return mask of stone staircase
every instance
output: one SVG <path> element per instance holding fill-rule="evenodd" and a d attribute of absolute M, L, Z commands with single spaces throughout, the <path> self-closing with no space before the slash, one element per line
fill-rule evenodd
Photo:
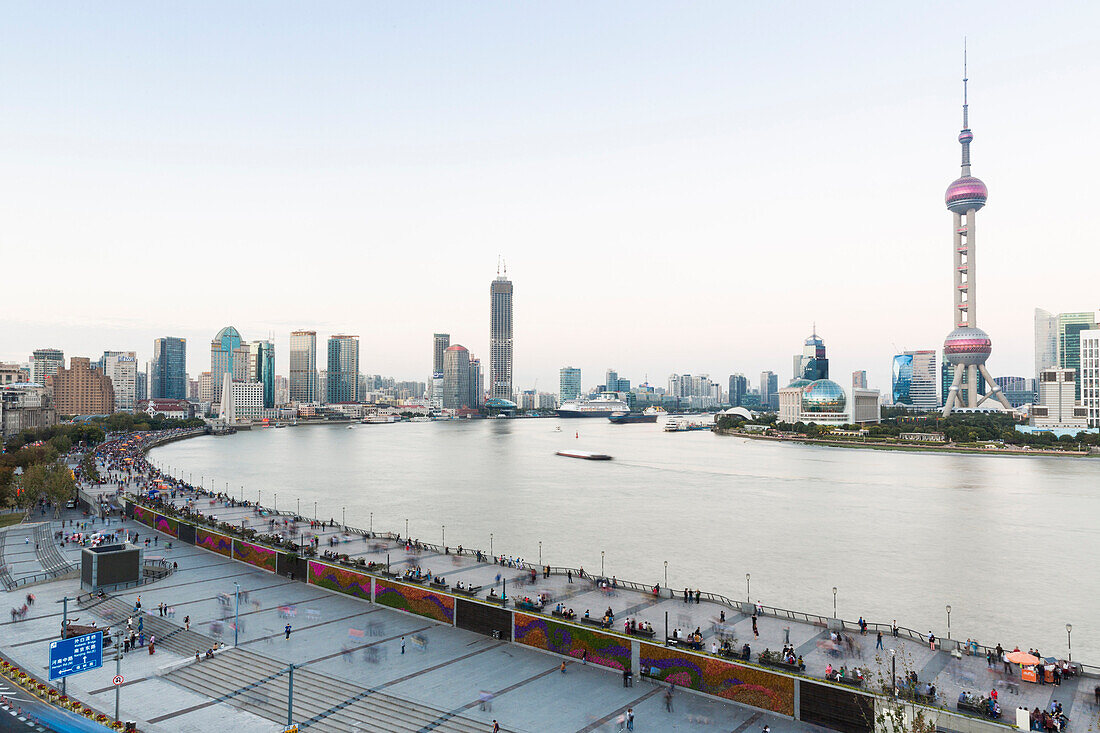
<path fill-rule="evenodd" d="M 304 668 L 295 668 L 293 681 L 294 693 L 293 719 L 301 728 L 338 733 L 363 733 L 367 731 L 384 731 L 388 733 L 416 733 L 422 731 L 437 731 L 441 733 L 480 733 L 488 729 L 485 723 L 363 687 Z M 244 709 L 275 722 L 285 723 L 287 716 L 288 676 L 283 663 L 240 648 L 233 648 L 217 655 L 214 659 L 193 663 L 169 673 L 165 678 L 189 689 Z"/>
<path fill-rule="evenodd" d="M 202 653 L 214 646 L 215 640 L 194 630 L 188 630 L 166 617 L 162 617 L 154 613 L 146 613 L 141 616 L 146 639 L 155 635 L 157 648 L 172 652 L 184 657 L 193 657 L 196 651 Z M 125 600 L 112 596 L 108 596 L 103 599 L 92 599 L 89 603 L 82 604 L 81 608 L 99 616 L 116 628 L 125 629 L 126 620 L 130 615 L 135 615 L 135 630 L 137 621 L 132 604 Z"/>
<path fill-rule="evenodd" d="M 56 578 L 71 573 L 75 573 L 78 569 L 76 565 L 69 562 L 61 555 L 53 535 L 51 522 L 38 523 L 34 528 L 34 540 L 36 544 L 36 555 L 45 572 Z"/>

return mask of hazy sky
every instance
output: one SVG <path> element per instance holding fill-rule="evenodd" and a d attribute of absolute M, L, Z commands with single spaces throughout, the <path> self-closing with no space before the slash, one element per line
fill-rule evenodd
<path fill-rule="evenodd" d="M 1088 3 L 631 3 L 616 3 L 243 3 L 5 3 L 0 9 L 0 268 L 0 359 L 25 361 L 33 347 L 58 346 L 69 356 L 132 348 L 147 360 L 155 336 L 186 336 L 190 374 L 209 369 L 209 339 L 228 323 L 249 339 L 275 334 L 279 373 L 285 373 L 288 332 L 295 327 L 360 334 L 362 371 L 427 380 L 435 330 L 487 357 L 490 281 L 501 253 L 515 283 L 516 385 L 556 391 L 559 366 L 581 366 L 586 386 L 598 383 L 609 365 L 626 377 L 664 384 L 669 372 L 757 375 L 764 368 L 789 377 L 791 359 L 816 320 L 839 382 L 861 367 L 885 390 L 894 348 L 938 348 L 951 328 L 951 220 L 941 197 L 959 170 L 962 36 L 969 36 L 974 170 L 991 188 L 977 231 L 978 321 L 994 338 L 993 374 L 1032 374 L 1032 309 L 1087 310 L 1100 307 L 1097 186 L 1100 57 L 1095 38 L 1100 6 Z"/>

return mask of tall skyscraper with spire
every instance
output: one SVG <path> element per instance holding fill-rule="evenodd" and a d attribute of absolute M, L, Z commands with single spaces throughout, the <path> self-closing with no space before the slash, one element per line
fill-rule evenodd
<path fill-rule="evenodd" d="M 498 263 L 497 275 L 490 288 L 491 304 L 490 347 L 490 397 L 509 400 L 513 400 L 513 285 L 507 276 L 506 264 Z"/>
<path fill-rule="evenodd" d="M 961 176 L 950 184 L 945 194 L 946 207 L 953 213 L 954 233 L 954 315 L 955 328 L 944 341 L 944 357 L 953 369 L 953 376 L 943 407 L 943 417 L 954 411 L 977 409 L 990 398 L 998 400 L 1006 410 L 1011 406 L 985 365 L 991 353 L 991 340 L 985 332 L 976 326 L 976 213 L 985 205 L 988 194 L 986 184 L 971 175 L 970 147 L 973 137 L 968 120 L 966 59 L 964 49 L 964 78 L 963 127 L 958 138 L 962 148 Z M 991 388 L 989 394 L 983 394 L 983 386 L 979 381 L 979 372 L 984 378 L 984 386 Z"/>

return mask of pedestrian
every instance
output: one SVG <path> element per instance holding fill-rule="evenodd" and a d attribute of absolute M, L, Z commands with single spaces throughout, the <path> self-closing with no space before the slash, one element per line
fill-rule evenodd
<path fill-rule="evenodd" d="M 634 713 L 632 708 L 628 708 L 626 713 L 627 725 L 627 731 L 634 731 Z"/>
<path fill-rule="evenodd" d="M 673 686 L 671 683 L 669 687 L 666 691 L 665 696 L 666 711 L 672 714 L 673 710 Z"/>
<path fill-rule="evenodd" d="M 1012 673 L 1011 666 L 1010 662 L 1007 659 L 1007 655 L 1002 653 L 1001 657 L 1003 664 L 1003 668 L 1004 674 L 1009 675 Z"/>
<path fill-rule="evenodd" d="M 894 638 L 899 638 L 899 631 L 895 618 L 892 623 L 892 634 Z"/>
<path fill-rule="evenodd" d="M 494 719 L 492 724 L 492 728 L 491 729 L 492 733 L 499 733 L 500 729 L 498 722 Z"/>
<path fill-rule="evenodd" d="M 616 720 L 618 724 L 618 731 L 621 733 L 625 730 L 626 720 L 625 713 L 618 715 Z"/>
<path fill-rule="evenodd" d="M 566 672 L 566 662 L 562 661 L 559 668 L 560 673 L 564 675 Z M 1099 702 L 1100 700 L 1100 685 L 1097 688 L 1097 696 Z"/>
<path fill-rule="evenodd" d="M 288 622 L 285 626 L 284 630 L 285 634 L 285 639 L 288 641 L 291 633 L 291 626 Z"/>
<path fill-rule="evenodd" d="M 880 629 L 877 633 L 876 645 L 876 649 L 883 649 L 883 635 Z"/>
<path fill-rule="evenodd" d="M 155 649 L 155 643 L 156 639 L 155 635 L 151 635 L 149 642 L 149 654 L 153 656 Z"/>
<path fill-rule="evenodd" d="M 1094 687 L 1095 703 L 1100 707 L 1100 684 Z"/>
<path fill-rule="evenodd" d="M 405 638 L 403 635 L 401 638 L 400 648 L 400 652 L 403 656 L 404 655 L 406 650 L 406 643 Z"/>
<path fill-rule="evenodd" d="M 190 621 L 189 615 L 186 615 L 184 619 L 185 629 L 189 631 Z"/>
<path fill-rule="evenodd" d="M 701 592 L 698 588 L 695 592 L 695 604 L 700 604 Z"/>
<path fill-rule="evenodd" d="M 754 635 L 758 640 L 759 636 L 756 614 L 755 616 L 755 612 L 751 618 L 752 624 L 752 628 Z"/>
<path fill-rule="evenodd" d="M 587 654 L 587 650 L 586 649 L 582 649 L 582 665 L 586 665 Z"/>
<path fill-rule="evenodd" d="M 683 601 L 686 605 L 688 602 L 688 590 L 685 586 L 685 588 L 683 592 Z"/>

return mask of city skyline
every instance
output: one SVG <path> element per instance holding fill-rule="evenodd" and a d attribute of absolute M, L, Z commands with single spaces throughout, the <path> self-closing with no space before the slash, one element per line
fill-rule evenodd
<path fill-rule="evenodd" d="M 247 25 L 240 10 L 222 10 L 237 35 L 211 36 L 198 13 L 162 9 L 122 24 L 110 8 L 62 28 L 50 8 L 14 8 L 9 14 L 26 31 L 0 51 L 0 73 L 19 102 L 0 125 L 12 148 L 4 190 L 5 252 L 49 252 L 74 266 L 52 273 L 54 298 L 43 303 L 33 277 L 7 283 L 12 306 L 0 320 L 0 360 L 24 362 L 33 349 L 51 346 L 94 359 L 105 350 L 136 351 L 143 369 L 155 337 L 187 338 L 187 374 L 201 373 L 209 335 L 228 322 L 253 339 L 276 333 L 276 372 L 288 375 L 288 332 L 360 333 L 364 372 L 422 379 L 424 334 L 448 330 L 475 353 L 489 355 L 482 285 L 498 252 L 506 255 L 522 295 L 516 312 L 514 385 L 556 384 L 560 367 L 570 363 L 595 376 L 612 364 L 635 380 L 661 384 L 669 373 L 786 373 L 785 360 L 815 319 L 838 358 L 835 373 L 867 369 L 870 383 L 888 391 L 892 354 L 940 346 L 948 310 L 942 212 L 943 173 L 958 153 L 943 131 L 955 125 L 962 30 L 944 26 L 938 9 L 801 9 L 792 27 L 782 5 L 745 15 L 733 7 L 633 8 L 629 31 L 610 7 L 590 12 L 590 28 L 567 56 L 557 42 L 576 10 L 534 11 L 544 23 L 503 7 L 433 18 L 413 9 L 358 12 L 302 20 L 292 8 L 275 6 L 272 26 L 301 34 L 302 72 L 289 84 L 276 71 L 284 48 Z M 998 23 L 969 34 L 983 177 L 997 182 L 982 224 L 982 325 L 996 340 L 993 376 L 1033 374 L 1032 309 L 1072 312 L 1092 309 L 1100 254 L 1090 241 L 1100 214 L 1063 196 L 1089 201 L 1095 183 L 1083 174 L 1100 159 L 1100 142 L 1075 135 L 1072 161 L 1049 154 L 1049 131 L 1095 115 L 1096 101 L 1080 93 L 1099 68 L 1080 11 L 1054 7 L 1040 16 L 998 3 Z M 103 298 L 103 282 L 141 283 L 150 272 L 200 283 L 213 260 L 241 274 L 238 286 L 216 298 Z M 858 297 L 820 298 L 814 268 L 776 268 L 823 251 L 846 263 L 831 284 Z M 320 241 L 346 262 L 336 274 L 313 262 L 287 264 L 303 241 Z M 325 287 L 328 280 L 369 268 L 403 273 L 362 288 Z M 1058 207 L 1060 259 L 1036 257 L 1035 247 L 1050 237 L 1042 211 Z M 377 69 L 403 65 L 409 42 L 439 44 L 439 56 L 416 60 L 391 81 Z M 608 242 L 627 254 L 608 268 L 588 255 Z M 737 45 L 724 40 L 747 22 L 785 30 L 748 35 Z M 143 254 L 107 265 L 97 257 L 112 246 Z M 545 70 L 565 61 L 576 64 L 569 85 Z M 469 61 L 435 81 L 443 56 Z M 661 44 L 695 48 L 694 55 L 648 53 Z M 59 49 L 51 67 L 37 61 L 42 46 Z M 377 90 L 393 96 L 393 108 L 373 109 Z M 382 65 L 366 63 L 359 48 L 376 46 Z M 170 114 L 186 91 L 190 116 Z M 110 73 L 93 74 L 88 59 L 101 59 Z M 496 74 L 504 57 L 516 61 L 508 75 Z M 346 88 L 366 88 L 359 99 L 336 93 Z M 239 53 L 257 63 L 225 67 Z"/>

